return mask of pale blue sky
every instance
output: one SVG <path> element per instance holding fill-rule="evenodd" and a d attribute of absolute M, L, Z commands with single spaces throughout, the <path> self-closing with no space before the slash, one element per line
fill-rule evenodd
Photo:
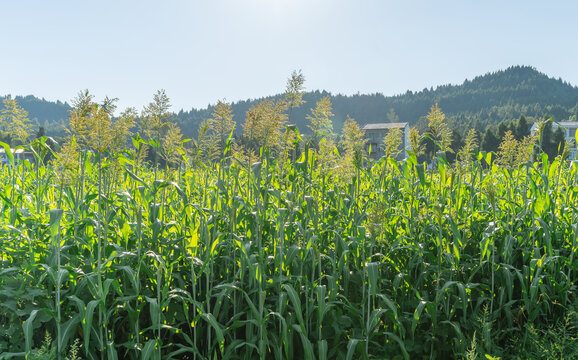
<path fill-rule="evenodd" d="M 165 89 L 175 111 L 214 104 L 219 99 L 235 101 L 281 93 L 292 70 L 303 69 L 307 90 L 327 90 L 336 94 L 381 93 L 387 96 L 449 83 L 458 84 L 464 80 L 513 65 L 530 65 L 549 75 L 578 85 L 578 2 L 574 1 L 464 0 L 379 1 L 375 0 L 167 0 L 163 1 L 135 0 L 24 0 L 14 1 L 0 0 L 1 51 L 0 56 L 0 94 L 26 95 L 31 94 L 51 100 L 70 101 L 82 89 L 89 89 L 97 98 L 118 97 L 120 107 L 133 106 L 140 110 L 158 89 Z"/>

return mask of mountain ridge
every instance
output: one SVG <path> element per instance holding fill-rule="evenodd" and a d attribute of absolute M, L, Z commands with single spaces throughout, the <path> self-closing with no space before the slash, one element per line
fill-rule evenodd
<path fill-rule="evenodd" d="M 292 110 L 291 120 L 304 132 L 308 132 L 306 117 L 317 101 L 326 96 L 330 96 L 333 106 L 335 131 L 339 132 L 348 115 L 361 124 L 376 122 L 388 122 L 388 114 L 393 110 L 400 120 L 420 128 L 424 127 L 424 118 L 431 106 L 437 103 L 444 112 L 457 131 L 464 133 L 468 128 L 475 128 L 482 133 L 486 128 L 507 120 L 515 120 L 524 114 L 530 121 L 546 117 L 553 117 L 556 121 L 575 120 L 578 116 L 578 88 L 561 79 L 552 78 L 532 67 L 516 65 L 500 70 L 477 76 L 470 80 L 466 79 L 460 84 L 448 84 L 427 88 L 415 92 L 409 90 L 402 94 L 386 96 L 381 93 L 348 95 L 335 94 L 318 90 L 306 92 L 303 97 L 306 102 L 300 107 Z M 61 136 L 71 107 L 67 102 L 49 101 L 30 95 L 15 97 L 19 104 L 29 112 L 30 119 L 46 129 L 48 135 Z M 181 110 L 174 114 L 174 119 L 180 126 L 186 137 L 194 137 L 201 122 L 211 117 L 214 106 L 199 109 Z M 265 98 L 281 98 L 283 93 L 261 98 L 237 101 L 231 104 L 237 131 L 241 133 L 246 111 L 252 106 Z"/>
<path fill-rule="evenodd" d="M 306 116 L 318 100 L 327 95 L 331 97 L 334 113 L 334 129 L 339 132 L 348 114 L 360 124 L 388 121 L 388 114 L 392 108 L 401 121 L 408 122 L 413 126 L 425 128 L 424 119 L 431 106 L 437 103 L 455 126 L 457 131 L 464 133 L 470 128 L 474 127 L 480 132 L 503 121 L 517 120 L 522 114 L 530 121 L 552 116 L 558 122 L 578 116 L 578 88 L 560 79 L 555 79 L 540 72 L 533 67 L 519 65 L 477 76 L 458 85 L 447 84 L 415 92 L 409 90 L 402 94 L 391 96 L 385 96 L 381 93 L 349 95 L 333 94 L 329 92 L 316 90 L 304 94 L 305 105 L 293 110 L 291 122 L 295 122 L 301 131 L 307 132 Z M 193 109 L 187 112 L 181 111 L 176 117 L 179 124 L 185 129 L 196 126 L 203 120 L 210 117 L 212 106 L 204 109 Z M 244 114 L 251 105 L 265 98 L 231 103 L 237 124 L 244 122 Z M 278 94 L 267 98 L 277 98 L 283 95 Z"/>

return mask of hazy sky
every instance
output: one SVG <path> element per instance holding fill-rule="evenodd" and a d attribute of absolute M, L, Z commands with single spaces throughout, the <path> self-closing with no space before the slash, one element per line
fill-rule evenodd
<path fill-rule="evenodd" d="M 300 68 L 305 76 L 307 90 L 324 89 L 336 94 L 381 93 L 387 96 L 444 84 L 458 84 L 479 75 L 517 65 L 530 65 L 552 77 L 560 78 L 578 86 L 578 1 L 464 0 L 445 1 L 335 0 L 68 0 L 0 0 L 0 95 L 33 95 L 51 100 L 71 101 L 81 89 L 89 89 L 97 98 L 118 97 L 120 107 L 134 106 L 139 110 L 150 101 L 156 90 L 165 89 L 175 111 L 214 104 L 220 99 L 235 101 L 282 93 L 291 72 Z"/>

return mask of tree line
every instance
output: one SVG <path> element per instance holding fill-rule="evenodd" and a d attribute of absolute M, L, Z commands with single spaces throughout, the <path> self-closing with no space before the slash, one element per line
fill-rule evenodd
<path fill-rule="evenodd" d="M 82 91 L 72 102 L 65 137 L 60 138 L 61 148 L 57 158 L 72 159 L 91 153 L 111 157 L 122 154 L 131 159 L 135 169 L 144 164 L 154 167 L 209 166 L 214 162 L 235 158 L 250 165 L 257 161 L 274 161 L 282 168 L 287 162 L 306 161 L 314 154 L 320 167 L 342 168 L 346 178 L 355 176 L 355 169 L 371 165 L 366 146 L 367 140 L 359 123 L 348 114 L 339 132 L 335 132 L 335 111 L 330 95 L 320 98 L 305 116 L 307 133 L 303 133 L 301 128 L 292 122 L 298 109 L 305 103 L 304 74 L 294 71 L 288 79 L 283 96 L 263 99 L 253 104 L 245 113 L 245 119 L 240 128 L 233 119 L 235 115 L 231 103 L 219 101 L 208 118 L 200 123 L 196 138 L 190 139 L 183 134 L 170 107 L 170 100 L 163 89 L 153 95 L 153 100 L 139 112 L 131 107 L 117 114 L 116 99 L 107 97 L 99 104 L 88 90 Z M 550 120 L 540 120 L 537 134 L 530 134 L 530 124 L 523 115 L 516 121 L 505 121 L 487 127 L 483 134 L 472 127 L 464 136 L 454 128 L 439 104 L 435 102 L 417 125 L 409 127 L 410 153 L 416 160 L 434 165 L 440 153 L 447 162 L 463 165 L 474 160 L 472 156 L 480 151 L 496 153 L 498 163 L 511 166 L 536 159 L 540 151 L 552 158 L 559 155 L 568 156 L 572 144 L 567 143 L 560 128 L 554 131 Z M 28 144 L 32 138 L 41 138 L 43 134 L 32 135 L 33 126 L 26 111 L 13 98 L 9 97 L 4 100 L 4 107 L 0 112 L 0 134 L 11 147 Z M 380 145 L 387 157 L 396 158 L 402 151 L 402 130 L 389 131 Z M 393 109 L 387 113 L 387 121 L 398 122 L 400 117 Z M 75 166 L 59 165 L 65 182 L 67 171 L 76 171 Z M 56 141 L 51 147 L 57 152 Z"/>
<path fill-rule="evenodd" d="M 564 100 L 556 107 L 571 104 L 576 89 L 560 80 L 550 79 L 529 67 L 512 67 L 507 70 L 479 77 L 460 86 L 445 86 L 386 99 L 381 95 L 333 96 L 325 92 L 305 92 L 303 73 L 297 71 L 290 75 L 284 94 L 259 100 L 234 103 L 221 101 L 208 109 L 171 113 L 169 98 L 164 91 L 159 91 L 152 100 L 140 113 L 135 108 L 116 116 L 116 99 L 106 99 L 100 106 L 104 114 L 92 113 L 86 109 L 96 105 L 94 98 L 88 91 L 81 92 L 69 107 L 66 123 L 57 137 L 63 140 L 74 135 L 76 141 L 86 142 L 87 134 L 73 124 L 87 122 L 88 129 L 103 121 L 103 115 L 110 124 L 122 123 L 129 112 L 132 122 L 125 124 L 124 143 L 130 145 L 129 137 L 134 134 L 143 141 L 155 143 L 144 145 L 136 157 L 154 162 L 173 162 L 179 151 L 175 150 L 184 139 L 194 139 L 184 146 L 193 160 L 217 160 L 223 156 L 229 140 L 229 152 L 235 151 L 241 156 L 254 159 L 262 148 L 267 149 L 269 155 L 294 159 L 308 149 L 323 150 L 329 154 L 334 148 L 345 149 L 345 132 L 352 131 L 351 122 L 355 122 L 359 130 L 363 124 L 374 122 L 410 122 L 414 146 L 423 146 L 423 151 L 414 147 L 414 151 L 422 161 L 431 161 L 436 148 L 434 137 L 427 135 L 433 131 L 431 113 L 444 108 L 443 121 L 452 131 L 451 140 L 446 139 L 443 146 L 450 162 L 456 161 L 461 150 L 474 136 L 479 150 L 498 153 L 508 130 L 516 141 L 521 141 L 530 135 L 530 127 L 533 122 L 543 122 L 539 142 L 542 150 L 552 157 L 562 153 L 565 143 L 564 135 L 561 129 L 554 130 L 548 116 L 538 111 L 543 106 L 537 103 L 531 111 L 530 99 L 520 98 L 515 105 L 510 101 L 499 109 L 501 121 L 483 121 L 481 116 L 468 117 L 466 113 L 455 115 L 456 106 L 470 109 L 468 114 L 473 114 L 479 108 L 478 115 L 487 111 L 490 99 L 511 89 L 516 82 L 519 89 L 546 89 L 553 92 L 550 97 Z M 13 146 L 24 144 L 35 138 L 50 134 L 32 118 L 16 100 L 31 99 L 6 97 L 0 112 L 0 140 Z M 383 146 L 387 154 L 398 153 L 400 148 L 393 145 L 400 134 L 391 134 Z M 478 107 L 454 100 L 463 98 L 464 93 L 478 98 Z M 575 107 L 562 112 L 565 120 L 576 120 Z M 511 115 L 526 109 L 529 114 L 542 114 L 538 117 L 521 115 L 512 121 Z M 409 108 L 421 114 L 408 115 Z M 433 97 L 441 101 L 432 103 Z M 545 106 L 552 111 L 554 106 Z"/>

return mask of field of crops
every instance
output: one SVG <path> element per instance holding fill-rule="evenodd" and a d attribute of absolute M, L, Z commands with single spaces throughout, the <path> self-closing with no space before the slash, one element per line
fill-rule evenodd
<path fill-rule="evenodd" d="M 550 162 L 531 136 L 518 142 L 508 131 L 497 154 L 475 151 L 475 131 L 469 134 L 455 164 L 449 164 L 440 150 L 429 167 L 409 151 L 407 160 L 394 161 L 401 135 L 391 131 L 385 138 L 386 156 L 375 162 L 365 157 L 363 134 L 353 120 L 347 119 L 338 151 L 331 134 L 329 98 L 320 101 L 310 117 L 313 137 L 304 141 L 295 127 L 285 126 L 287 102 L 266 100 L 248 111 L 241 144 L 232 141 L 234 125 L 228 105 L 220 103 L 192 147 L 186 148 L 176 125 L 166 122 L 168 98 L 160 91 L 142 114 L 139 125 L 145 140 L 136 134 L 127 142 L 137 114 L 129 109 L 112 121 L 113 105 L 109 99 L 99 106 L 87 92 L 80 94 L 70 115 L 70 137 L 61 147 L 45 136 L 24 147 L 30 158 L 17 162 L 7 144 L 2 143 L 7 163 L 0 167 L 0 359 L 480 359 L 569 359 L 578 357 L 577 235 L 578 231 L 578 167 L 561 156 Z M 440 109 L 433 106 L 427 138 L 442 151 L 452 140 Z M 420 134 L 412 128 L 412 149 L 419 149 Z M 202 138 L 212 125 L 212 137 Z"/>
<path fill-rule="evenodd" d="M 546 158 L 515 168 L 488 166 L 489 154 L 463 168 L 451 167 L 440 160 L 437 171 L 429 171 L 413 157 L 403 162 L 384 160 L 354 169 L 348 178 L 343 169 L 321 162 L 311 150 L 281 165 L 264 157 L 250 162 L 227 157 L 213 165 L 159 170 L 137 166 L 129 156 L 66 158 L 37 166 L 27 161 L 16 166 L 5 165 L 1 171 L 2 225 L 0 236 L 0 358 L 51 358 L 60 348 L 63 358 L 114 359 L 345 359 L 378 358 L 408 359 L 483 358 L 487 355 L 506 358 L 576 357 L 577 264 L 578 170 L 575 164 L 558 160 L 551 163 Z M 66 160 L 73 164 L 76 177 L 67 177 Z"/>

